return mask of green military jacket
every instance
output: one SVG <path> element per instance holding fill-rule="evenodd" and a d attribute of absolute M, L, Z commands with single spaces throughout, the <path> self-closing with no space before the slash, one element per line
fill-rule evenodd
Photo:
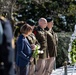
<path fill-rule="evenodd" d="M 45 31 L 46 30 L 44 30 L 39 26 L 37 26 L 34 31 L 34 33 L 40 45 L 40 50 L 44 52 L 40 54 L 39 53 L 39 58 L 46 58 L 47 54 L 46 51 L 47 53 L 47 35 Z"/>
<path fill-rule="evenodd" d="M 27 36 L 27 40 L 28 40 L 30 44 L 39 45 L 40 47 L 40 45 L 35 36 L 33 32 L 31 35 Z M 37 62 L 38 57 L 36 60 L 34 57 L 34 61 L 30 64 L 34 64 L 32 63 L 36 64 Z"/>
<path fill-rule="evenodd" d="M 58 56 L 57 55 L 57 49 L 58 39 L 57 34 L 52 30 L 47 29 L 49 28 L 44 29 L 46 30 L 47 36 L 47 43 L 48 47 L 47 50 L 48 48 L 48 53 L 50 57 Z"/>
<path fill-rule="evenodd" d="M 34 45 L 38 44 L 39 46 L 39 44 L 33 32 L 31 35 L 27 36 L 27 38 L 30 44 L 36 44 Z"/>

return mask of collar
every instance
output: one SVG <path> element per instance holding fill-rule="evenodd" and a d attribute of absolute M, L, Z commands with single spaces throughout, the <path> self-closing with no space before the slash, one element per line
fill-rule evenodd
<path fill-rule="evenodd" d="M 38 30 L 43 31 L 45 30 L 43 29 L 39 26 L 38 25 Z"/>

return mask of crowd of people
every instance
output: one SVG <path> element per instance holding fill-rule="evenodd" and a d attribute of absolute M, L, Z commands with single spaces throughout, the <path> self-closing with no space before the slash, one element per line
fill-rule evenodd
<path fill-rule="evenodd" d="M 5 31 L 3 35 L 6 37 L 4 38 L 9 38 L 7 39 L 8 43 L 7 41 L 8 46 L 7 47 L 9 48 L 4 47 L 5 41 L 4 39 L 3 44 L 4 42 L 3 46 L 1 45 L 0 44 L 0 49 L 8 51 L 9 50 L 10 52 L 8 54 L 7 59 L 5 59 L 7 57 L 3 57 L 6 55 L 3 56 L 0 56 L 1 59 L 5 58 L 3 59 L 5 60 L 1 60 L 0 62 L 0 66 L 1 66 L 3 62 L 5 66 L 6 60 L 8 61 L 8 59 L 10 59 L 9 62 L 6 63 L 12 62 L 11 63 L 11 64 L 8 71 L 6 72 L 5 70 L 5 73 L 9 73 L 7 74 L 6 75 L 13 75 L 14 75 L 14 71 L 15 69 L 15 74 L 18 75 L 51 75 L 51 74 L 53 70 L 54 68 L 55 70 L 56 64 L 55 62 L 57 54 L 57 49 L 58 39 L 57 34 L 53 31 L 52 27 L 53 28 L 54 23 L 52 18 L 51 17 L 43 18 L 43 17 L 38 20 L 38 24 L 36 27 L 34 20 L 30 19 L 29 18 L 26 22 L 22 23 L 19 31 L 20 34 L 16 37 L 15 46 L 14 51 L 15 49 L 15 54 L 11 51 L 13 51 L 12 48 L 13 50 L 12 41 L 13 43 L 12 38 L 13 38 L 11 30 L 13 30 L 9 28 L 10 26 L 8 28 L 8 33 L 5 28 L 4 27 L 3 30 L 4 32 L 4 28 L 5 30 Z M 33 57 L 33 54 L 36 49 L 36 46 L 40 47 L 39 48 L 38 57 L 36 58 Z M 5 21 L 1 19 L 1 21 L 4 21 L 4 24 L 9 24 L 7 25 L 6 25 L 7 27 L 10 23 L 6 23 Z M 12 65 L 13 65 L 14 60 L 15 62 L 15 66 L 14 69 Z M 3 75 L 5 75 L 1 73 L 2 71 L 1 67 L 0 69 L 0 74 Z M 7 66 L 4 67 L 8 68 L 8 64 Z M 15 60 L 13 59 L 14 57 L 15 55 Z M 6 51 L 5 55 L 7 53 Z M 9 70 L 11 69 L 12 71 Z M 6 34 L 7 36 L 5 36 Z M 12 67 L 12 69 L 10 68 Z"/>

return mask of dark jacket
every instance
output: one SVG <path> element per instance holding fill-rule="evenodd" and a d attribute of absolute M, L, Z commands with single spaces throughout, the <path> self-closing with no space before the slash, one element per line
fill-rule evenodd
<path fill-rule="evenodd" d="M 47 28 L 45 29 L 47 33 L 47 38 L 48 50 L 49 56 L 52 57 L 57 56 L 57 49 L 58 39 L 57 35 L 54 31 Z"/>
<path fill-rule="evenodd" d="M 10 20 L 8 20 L 5 18 L 2 19 L 0 16 L 1 25 L 2 23 L 3 33 L 3 39 L 2 44 L 0 44 L 0 75 L 14 75 L 14 70 L 13 66 L 14 58 L 14 51 L 12 47 L 12 41 L 13 37 L 11 25 L 9 21 Z M 3 66 L 3 68 L 1 68 L 1 66 Z M 2 64 L 2 63 L 3 63 L 4 64 Z"/>
<path fill-rule="evenodd" d="M 40 46 L 40 50 L 43 50 L 45 52 L 43 54 L 39 54 L 39 58 L 46 58 L 47 54 L 46 52 L 47 50 L 47 36 L 45 30 L 44 30 L 39 26 L 35 28 L 34 33 L 41 47 Z"/>
<path fill-rule="evenodd" d="M 17 42 L 17 53 L 16 62 L 17 66 L 21 66 L 19 67 L 23 66 L 27 66 L 25 65 L 29 64 L 30 60 L 31 55 L 32 57 L 32 52 L 31 47 L 27 39 L 21 34 L 18 39 Z"/>

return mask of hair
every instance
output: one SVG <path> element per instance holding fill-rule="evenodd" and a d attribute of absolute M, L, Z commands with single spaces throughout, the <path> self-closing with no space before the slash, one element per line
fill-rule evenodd
<path fill-rule="evenodd" d="M 20 29 L 20 32 L 24 34 L 27 34 L 31 31 L 33 31 L 32 27 L 28 24 L 24 24 Z"/>
<path fill-rule="evenodd" d="M 48 21 L 44 18 L 40 18 L 38 22 L 44 21 Z"/>
<path fill-rule="evenodd" d="M 38 22 L 38 23 L 40 26 L 42 22 L 46 22 L 48 21 L 44 18 L 40 18 Z"/>

